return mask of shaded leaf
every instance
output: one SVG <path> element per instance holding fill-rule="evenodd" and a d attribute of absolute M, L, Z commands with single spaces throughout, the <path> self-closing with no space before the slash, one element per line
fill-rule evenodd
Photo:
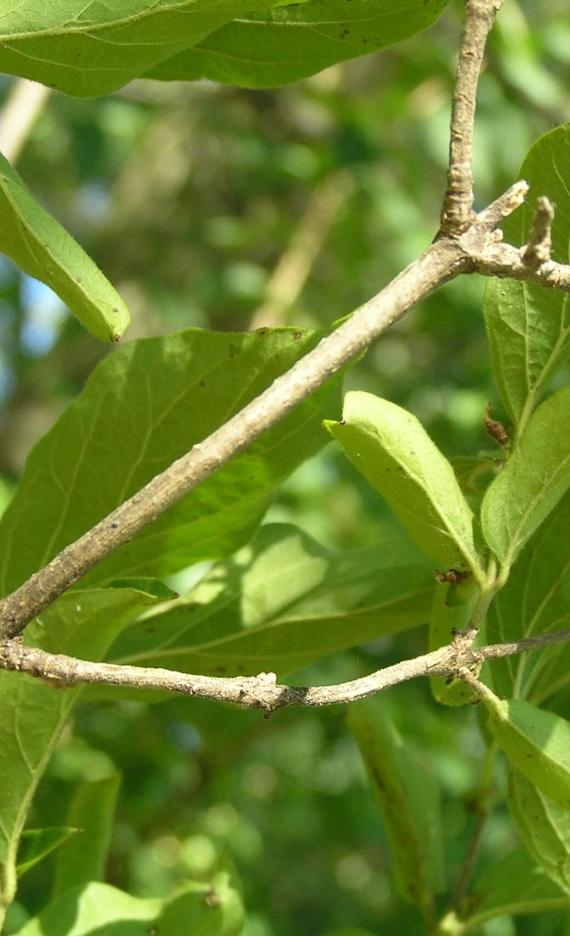
<path fill-rule="evenodd" d="M 237 936 L 242 931 L 245 917 L 243 904 L 236 880 L 235 873 L 227 860 L 223 860 L 220 867 L 214 874 L 209 883 L 191 883 L 183 887 L 177 894 L 169 898 L 157 922 L 155 932 L 157 936 L 180 936 L 183 932 L 195 936 Z"/>
<path fill-rule="evenodd" d="M 448 0 L 350 0 L 306 0 L 267 8 L 267 12 L 250 15 L 229 22 L 191 48 L 156 66 L 148 76 L 162 79 L 181 80 L 203 78 L 250 87 L 268 87 L 288 83 L 313 74 L 338 62 L 368 54 L 402 40 L 428 27 L 438 18 Z"/>
<path fill-rule="evenodd" d="M 490 279 L 485 298 L 485 317 L 495 377 L 505 407 L 520 433 L 548 386 L 549 379 L 567 357 L 570 332 L 570 295 L 564 293 L 503 279 Z M 538 196 L 548 196 L 556 207 L 553 229 L 553 258 L 567 264 L 570 258 L 570 124 L 566 124 L 544 135 L 533 145 L 521 167 L 520 176 L 530 184 L 530 193 L 521 208 L 507 219 L 503 226 L 507 240 L 519 246 L 527 241 Z"/>
<path fill-rule="evenodd" d="M 511 771 L 509 781 L 509 807 L 525 844 L 539 865 L 566 894 L 570 896 L 570 810 L 549 799 L 532 783 L 518 771 Z"/>
<path fill-rule="evenodd" d="M 217 333 L 191 329 L 173 335 L 130 342 L 107 357 L 93 372 L 83 391 L 32 451 L 17 492 L 0 522 L 0 589 L 5 593 L 15 588 L 35 571 L 249 402 L 320 340 L 322 333 L 285 329 L 244 334 Z M 248 541 L 260 521 L 279 482 L 327 442 L 320 424 L 324 415 L 337 407 L 339 377 L 331 380 L 232 461 L 156 519 L 81 580 L 80 587 L 114 579 L 169 574 L 200 560 L 227 556 Z"/>
<path fill-rule="evenodd" d="M 505 569 L 509 569 L 524 545 L 557 504 L 570 486 L 570 385 L 559 391 L 543 403 L 533 415 L 520 441 L 503 469 L 488 488 L 482 503 L 481 515 L 482 529 L 485 539 Z"/>
<path fill-rule="evenodd" d="M 103 933 L 114 936 L 149 936 L 149 924 L 154 922 L 160 911 L 161 903 L 160 899 L 143 899 L 132 896 L 109 885 L 97 882 L 93 882 L 83 887 L 77 887 L 67 891 L 47 906 L 41 914 L 27 922 L 19 932 L 19 936 L 65 936 L 99 936 Z"/>
<path fill-rule="evenodd" d="M 412 414 L 392 403 L 364 392 L 351 392 L 345 396 L 342 422 L 326 421 L 326 427 L 342 445 L 351 462 L 384 497 L 409 533 L 427 555 L 447 567 L 469 566 L 478 577 L 482 575 L 473 539 L 473 516 L 450 465 Z"/>
<path fill-rule="evenodd" d="M 480 595 L 480 591 L 475 582 L 471 579 L 459 584 L 437 583 L 435 588 L 430 620 L 429 643 L 430 651 L 451 643 L 454 632 L 467 628 Z M 433 677 L 430 681 L 431 689 L 435 699 L 442 704 L 451 706 L 464 705 L 472 700 L 474 693 L 464 682 L 458 679 L 448 684 L 446 677 Z"/>
<path fill-rule="evenodd" d="M 372 698 L 349 706 L 347 723 L 355 737 L 365 761 L 373 792 L 381 810 L 390 846 L 393 873 L 399 892 L 403 898 L 428 911 L 433 901 L 433 895 L 441 890 L 443 885 L 442 829 L 441 825 L 439 788 L 433 776 L 425 771 L 420 763 L 409 751 L 386 714 L 380 700 Z"/>
<path fill-rule="evenodd" d="M 12 898 L 16 884 L 15 875 L 19 842 L 33 796 L 71 709 L 82 689 L 55 687 L 39 679 L 3 670 L 0 674 L 0 775 L 2 779 L 2 795 L 0 803 L 0 897 Z M 77 656 L 93 660 L 101 660 L 121 628 L 153 601 L 152 597 L 132 590 L 118 590 L 108 589 L 64 595 L 26 629 L 26 641 L 50 652 Z"/>
<path fill-rule="evenodd" d="M 114 661 L 158 666 L 196 673 L 235 674 L 269 671 L 284 675 L 330 653 L 378 637 L 414 627 L 427 620 L 433 585 L 432 569 L 407 540 L 394 540 L 377 546 L 334 554 L 294 527 L 285 525 L 262 526 L 253 543 L 227 563 L 216 566 L 187 596 L 156 608 L 157 612 L 127 629 L 112 648 L 110 656 Z"/>
<path fill-rule="evenodd" d="M 12 259 L 20 269 L 48 285 L 62 300 L 92 335 L 106 341 L 117 341 L 129 323 L 130 317 L 126 304 L 100 270 L 69 233 L 36 202 L 19 175 L 0 153 L 0 251 Z"/>
<path fill-rule="evenodd" d="M 120 773 L 96 782 L 82 784 L 76 792 L 71 802 L 67 816 L 67 822 L 78 831 L 78 835 L 61 849 L 57 857 L 54 880 L 53 894 L 56 896 L 73 887 L 87 884 L 91 881 L 103 880 L 110 841 L 115 807 L 121 780 Z"/>
<path fill-rule="evenodd" d="M 29 829 L 24 831 L 19 844 L 16 871 L 19 878 L 70 838 L 77 834 L 78 828 L 64 826 L 66 827 L 48 827 L 37 829 Z"/>
<path fill-rule="evenodd" d="M 524 849 L 520 848 L 510 853 L 487 869 L 475 883 L 471 897 L 462 910 L 461 917 L 464 922 L 464 932 L 473 932 L 485 921 L 498 917 L 542 913 L 552 910 L 563 909 L 570 906 L 570 900 L 535 863 Z"/>

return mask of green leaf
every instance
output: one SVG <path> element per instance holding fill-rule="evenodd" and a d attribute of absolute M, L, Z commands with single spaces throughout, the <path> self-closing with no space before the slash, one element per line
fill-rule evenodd
<path fill-rule="evenodd" d="M 426 772 L 422 765 L 403 742 L 378 699 L 369 699 L 349 706 L 347 719 L 349 727 L 356 739 L 365 762 L 373 791 L 383 817 L 389 842 L 393 872 L 397 888 L 402 897 L 428 912 L 433 902 L 433 895 L 441 890 L 443 885 L 442 829 L 441 825 L 439 789 L 432 774 Z"/>
<path fill-rule="evenodd" d="M 435 588 L 430 620 L 429 643 L 430 652 L 451 643 L 454 632 L 467 628 L 471 620 L 473 612 L 480 596 L 480 591 L 475 582 L 471 579 L 459 584 L 437 583 Z M 451 706 L 464 705 L 473 699 L 474 692 L 462 680 L 453 680 L 449 685 L 445 677 L 435 677 L 430 680 L 431 689 L 435 699 L 442 704 Z"/>
<path fill-rule="evenodd" d="M 429 557 L 447 567 L 470 567 L 478 579 L 483 577 L 473 538 L 473 515 L 461 491 L 452 468 L 413 415 L 392 403 L 364 392 L 353 392 L 346 394 L 342 422 L 325 422 L 329 431 L 342 445 L 351 462 L 384 497 L 412 537 Z"/>
<path fill-rule="evenodd" d="M 16 867 L 19 841 L 34 794 L 71 709 L 81 691 L 77 688 L 55 687 L 39 679 L 15 672 L 1 671 L 0 676 L 0 775 L 2 779 L 2 794 L 0 805 L 0 901 L 12 899 L 16 885 Z M 73 655 L 97 661 L 103 658 L 120 629 L 153 601 L 153 597 L 131 590 L 108 589 L 87 591 L 64 595 L 26 629 L 26 641 L 53 653 Z"/>
<path fill-rule="evenodd" d="M 32 451 L 18 490 L 0 523 L 0 591 L 5 593 L 17 587 L 35 571 L 243 407 L 318 342 L 323 333 L 284 328 L 243 334 L 219 333 L 190 329 L 170 336 L 133 341 L 114 351 L 95 369 L 81 394 Z M 280 482 L 328 441 L 321 424 L 324 415 L 338 406 L 338 375 L 219 471 L 165 512 L 83 578 L 80 587 L 122 578 L 168 575 L 196 561 L 228 556 L 250 539 Z"/>
<path fill-rule="evenodd" d="M 25 830 L 22 834 L 18 851 L 16 871 L 19 878 L 70 838 L 76 835 L 79 830 L 73 827 L 45 827 L 45 828 Z"/>
<path fill-rule="evenodd" d="M 234 872 L 227 860 L 223 860 L 219 869 L 208 883 L 193 883 L 186 885 L 175 895 L 169 899 L 156 925 L 155 936 L 181 936 L 184 932 L 195 936 L 239 936 L 243 929 L 245 914 L 242 900 L 236 881 Z"/>
<path fill-rule="evenodd" d="M 309 75 L 339 61 L 375 51 L 429 26 L 439 15 L 447 0 L 354 0 L 349 6 L 339 0 L 303 0 L 284 5 L 283 0 L 173 0 L 120 0 L 114 3 L 85 4 L 82 0 L 54 0 L 45 6 L 26 0 L 4 12 L 0 25 L 0 70 L 36 80 L 76 96 L 105 95 L 144 73 L 165 79 L 207 77 L 253 85 L 279 84 Z M 212 45 L 202 45 L 195 60 L 190 49 L 215 32 Z M 228 35 L 216 32 L 235 17 Z M 229 54 L 233 48 L 235 63 L 231 64 Z M 264 16 L 274 7 L 274 16 Z M 202 68 L 205 55 L 208 68 Z"/>
<path fill-rule="evenodd" d="M 203 78 L 250 87 L 268 87 L 288 83 L 313 74 L 338 62 L 368 54 L 402 40 L 429 27 L 438 17 L 448 0 L 350 0 L 305 0 L 305 2 L 285 4 L 261 13 L 246 16 L 227 23 L 198 44 L 161 63 L 150 72 L 150 77 L 171 80 L 183 80 Z"/>
<path fill-rule="evenodd" d="M 273 0 L 157 0 L 119 0 L 113 3 L 86 3 L 82 0 L 51 0 L 46 6 L 25 0 L 4 12 L 0 24 L 0 71 L 36 80 L 77 97 L 108 94 L 149 70 L 158 63 L 193 45 L 235 16 L 269 8 Z"/>
<path fill-rule="evenodd" d="M 509 781 L 509 807 L 525 844 L 539 865 L 566 894 L 570 896 L 570 811 L 547 797 L 532 783 L 518 771 L 511 771 Z"/>
<path fill-rule="evenodd" d="M 56 862 L 53 895 L 58 895 L 73 887 L 104 879 L 105 868 L 110 842 L 115 807 L 121 780 L 120 773 L 96 782 L 82 784 L 73 797 L 67 815 L 67 822 L 80 833 L 59 851 Z"/>
<path fill-rule="evenodd" d="M 550 712 L 538 708 L 521 699 L 501 700 L 488 690 L 482 696 L 489 713 L 489 728 L 512 765 L 557 803 L 570 809 L 570 722 Z"/>
<path fill-rule="evenodd" d="M 465 920 L 463 932 L 467 933 L 476 930 L 486 921 L 497 917 L 543 913 L 553 910 L 564 909 L 570 905 L 570 900 L 533 861 L 525 850 L 521 848 L 515 850 L 487 869 L 474 886 L 471 899 L 462 910 L 461 919 Z"/>
<path fill-rule="evenodd" d="M 570 528 L 570 493 L 567 493 L 554 511 L 529 541 L 512 569 L 505 587 L 497 594 L 488 612 L 486 630 L 488 643 L 503 643 L 540 635 L 570 626 L 570 540 L 567 533 Z M 490 669 L 495 690 L 503 697 L 522 696 L 538 703 L 570 681 L 570 646 L 559 644 L 541 648 L 539 652 L 522 654 L 492 661 Z"/>
<path fill-rule="evenodd" d="M 269 671 L 283 676 L 330 653 L 378 637 L 414 627 L 427 620 L 434 578 L 430 564 L 414 553 L 414 546 L 404 539 L 336 555 L 294 527 L 285 525 L 263 526 L 252 543 L 227 563 L 217 565 L 187 596 L 156 608 L 157 612 L 124 631 L 109 654 L 114 661 L 158 666 L 190 672 L 228 675 Z"/>
<path fill-rule="evenodd" d="M 570 385 L 559 391 L 543 403 L 533 415 L 520 441 L 503 469 L 488 489 L 482 503 L 481 518 L 483 535 L 503 567 L 508 570 L 528 540 L 557 504 L 570 486 Z"/>
<path fill-rule="evenodd" d="M 46 284 L 57 294 L 92 335 L 106 341 L 117 341 L 131 320 L 125 303 L 96 265 L 64 228 L 37 203 L 18 174 L 0 154 L 0 251 L 12 259 L 20 269 Z"/>
<path fill-rule="evenodd" d="M 161 904 L 160 899 L 143 899 L 131 896 L 109 885 L 97 882 L 92 882 L 85 886 L 71 889 L 52 902 L 39 916 L 32 919 L 18 932 L 18 936 L 94 936 L 100 936 L 104 933 L 114 936 L 149 936 L 152 924 L 160 912 Z"/>
<path fill-rule="evenodd" d="M 495 377 L 504 404 L 520 434 L 545 390 L 552 375 L 568 355 L 568 340 L 570 333 L 570 298 L 568 294 L 508 280 L 491 279 L 487 288 L 485 300 L 485 315 Z M 553 226 L 553 258 L 567 264 L 570 258 L 570 124 L 566 124 L 544 135 L 534 144 L 521 167 L 520 176 L 530 183 L 530 192 L 523 206 L 504 223 L 505 236 L 509 242 L 521 245 L 527 241 L 538 196 L 548 196 L 556 207 L 556 214 Z"/>

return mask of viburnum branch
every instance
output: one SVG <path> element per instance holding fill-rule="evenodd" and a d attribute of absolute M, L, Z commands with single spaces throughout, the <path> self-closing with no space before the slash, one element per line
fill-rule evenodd
<path fill-rule="evenodd" d="M 473 136 L 478 82 L 487 38 L 502 0 L 465 0 L 464 24 L 460 44 L 454 92 L 453 96 L 447 188 L 444 198 L 441 219 L 441 234 L 445 236 L 456 236 L 464 232 L 474 222 L 473 201 L 473 168 L 472 164 Z"/>
<path fill-rule="evenodd" d="M 288 707 L 319 707 L 354 702 L 415 678 L 439 676 L 463 679 L 479 693 L 485 689 L 476 676 L 483 661 L 539 649 L 547 645 L 570 640 L 570 628 L 561 631 L 519 641 L 474 649 L 465 645 L 462 634 L 458 634 L 450 645 L 415 658 L 406 660 L 352 681 L 331 686 L 305 687 L 279 685 L 273 673 L 262 673 L 256 676 L 227 678 L 188 674 L 166 669 L 92 662 L 46 652 L 40 649 L 24 646 L 20 640 L 9 640 L 0 645 L 0 669 L 22 672 L 64 687 L 81 684 L 94 684 L 135 689 L 147 689 L 230 703 L 246 709 L 260 709 L 269 714 Z"/>

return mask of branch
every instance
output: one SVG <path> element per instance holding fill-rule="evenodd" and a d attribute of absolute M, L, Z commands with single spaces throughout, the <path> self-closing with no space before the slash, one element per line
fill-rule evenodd
<path fill-rule="evenodd" d="M 452 109 L 448 174 L 441 218 L 441 233 L 446 236 L 455 236 L 464 232 L 474 220 L 473 203 L 473 174 L 472 163 L 473 133 L 478 82 L 487 38 L 502 0 L 465 0 L 465 14 L 463 31 L 461 37 Z"/>
<path fill-rule="evenodd" d="M 313 687 L 297 687 L 277 684 L 275 673 L 262 673 L 256 676 L 226 678 L 187 674 L 170 670 L 84 661 L 68 656 L 51 654 L 36 648 L 24 646 L 20 640 L 9 640 L 0 645 L 0 669 L 22 672 L 65 687 L 80 684 L 94 684 L 135 689 L 149 689 L 230 703 L 245 709 L 261 709 L 268 715 L 287 707 L 321 707 L 354 702 L 415 678 L 439 676 L 463 679 L 477 691 L 482 687 L 475 675 L 483 661 L 539 649 L 546 645 L 570 640 L 570 629 L 514 642 L 472 649 L 466 645 L 463 634 L 458 634 L 450 645 L 415 658 L 403 661 L 356 680 L 331 686 Z"/>

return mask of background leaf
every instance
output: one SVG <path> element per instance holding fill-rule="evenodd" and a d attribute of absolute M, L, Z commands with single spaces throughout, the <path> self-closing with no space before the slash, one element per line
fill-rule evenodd
<path fill-rule="evenodd" d="M 570 332 L 570 300 L 568 294 L 508 280 L 493 279 L 488 282 L 485 299 L 485 317 L 495 377 L 504 405 L 520 434 L 535 408 L 547 388 L 550 378 L 566 359 Z M 538 196 L 547 195 L 556 208 L 553 230 L 553 258 L 564 264 L 570 260 L 570 124 L 565 124 L 544 135 L 534 144 L 523 163 L 519 176 L 530 183 L 530 193 L 521 208 L 506 220 L 503 227 L 507 241 L 520 245 L 527 241 Z"/>
<path fill-rule="evenodd" d="M 570 485 L 570 390 L 569 385 L 545 401 L 534 414 L 523 436 L 505 466 L 488 488 L 482 503 L 481 516 L 482 531 L 486 541 L 506 570 L 510 567 L 527 541 L 560 500 Z"/>
<path fill-rule="evenodd" d="M 196 46 L 179 53 L 171 59 L 162 62 L 149 73 L 149 77 L 180 80 L 203 78 L 250 87 L 268 87 L 288 83 L 313 74 L 339 62 L 376 51 L 408 37 L 430 26 L 440 14 L 448 0 L 351 0 L 350 5 L 343 0 L 304 0 L 304 2 L 267 7 L 267 12 L 250 15 L 232 21 L 211 33 Z"/>
<path fill-rule="evenodd" d="M 2 777 L 2 796 L 0 806 L 0 894 L 13 896 L 18 845 L 32 799 L 69 713 L 81 690 L 50 686 L 44 681 L 14 672 L 2 671 L 0 675 L 0 705 L 3 715 L 0 725 L 0 773 Z M 132 590 L 104 589 L 64 595 L 26 629 L 26 641 L 51 652 L 78 656 L 93 660 L 103 658 L 113 640 L 124 624 L 152 602 L 152 597 Z"/>
<path fill-rule="evenodd" d="M 339 649 L 417 626 L 427 620 L 433 587 L 433 570 L 405 538 L 366 548 L 334 554 L 294 527 L 285 525 L 262 526 L 253 543 L 228 562 L 218 565 L 185 597 L 157 608 L 157 612 L 127 629 L 114 645 L 109 656 L 115 661 L 171 668 L 189 672 L 229 675 L 270 671 L 283 676 Z"/>
<path fill-rule="evenodd" d="M 156 925 L 156 936 L 179 936 L 184 932 L 198 936 L 237 936 L 242 932 L 245 915 L 244 908 L 235 873 L 228 860 L 224 859 L 208 883 L 195 883 L 182 888 L 179 893 L 169 899 Z"/>
<path fill-rule="evenodd" d="M 345 396 L 342 422 L 326 422 L 327 428 L 341 444 L 352 463 L 383 496 L 412 537 L 428 556 L 448 567 L 470 566 L 473 571 L 480 568 L 473 540 L 472 514 L 462 493 L 451 466 L 429 437 L 415 416 L 392 403 L 364 392 L 351 392 Z"/>
<path fill-rule="evenodd" d="M 381 810 L 390 844 L 393 874 L 400 894 L 407 900 L 419 906 L 428 915 L 435 894 L 441 889 L 443 881 L 442 833 L 438 785 L 433 776 L 425 771 L 403 742 L 378 699 L 372 698 L 349 706 L 347 723 L 355 737 L 365 762 L 373 792 Z"/>
<path fill-rule="evenodd" d="M 144 899 L 132 896 L 109 885 L 97 882 L 93 882 L 85 886 L 74 888 L 62 895 L 53 902 L 37 917 L 29 921 L 19 932 L 19 936 L 57 936 L 100 936 L 104 932 L 114 936 L 148 936 L 151 923 L 155 920 L 160 911 L 161 903 L 160 899 Z"/>
<path fill-rule="evenodd" d="M 77 834 L 79 830 L 73 827 L 59 826 L 25 830 L 22 834 L 18 851 L 17 866 L 16 870 L 19 879 L 29 870 L 69 839 Z"/>
<path fill-rule="evenodd" d="M 96 265 L 67 231 L 37 203 L 18 174 L 0 154 L 0 251 L 12 259 L 20 269 L 51 287 L 92 335 L 106 341 L 117 341 L 129 323 L 130 317 L 126 304 Z"/>
<path fill-rule="evenodd" d="M 22 481 L 0 524 L 0 590 L 11 591 L 65 546 L 69 544 L 250 401 L 316 343 L 322 333 L 283 329 L 245 334 L 217 333 L 191 329 L 170 336 L 134 341 L 110 354 L 93 372 L 83 392 L 31 452 Z M 245 543 L 258 525 L 279 482 L 328 440 L 321 426 L 323 416 L 337 409 L 340 377 L 336 377 L 217 473 L 168 510 L 81 580 L 81 587 L 118 578 L 167 575 L 199 560 L 227 556 Z"/>
<path fill-rule="evenodd" d="M 509 779 L 509 807 L 518 827 L 520 833 L 527 847 L 540 866 L 549 876 L 566 894 L 570 896 L 570 811 L 551 800 L 522 774 L 517 771 L 511 771 Z"/>
<path fill-rule="evenodd" d="M 115 807 L 121 780 L 120 774 L 116 773 L 110 777 L 95 782 L 82 784 L 76 792 L 70 804 L 67 816 L 67 823 L 78 832 L 77 836 L 61 848 L 57 856 L 54 880 L 53 894 L 58 895 L 73 887 L 87 884 L 91 881 L 104 880 Z"/>

